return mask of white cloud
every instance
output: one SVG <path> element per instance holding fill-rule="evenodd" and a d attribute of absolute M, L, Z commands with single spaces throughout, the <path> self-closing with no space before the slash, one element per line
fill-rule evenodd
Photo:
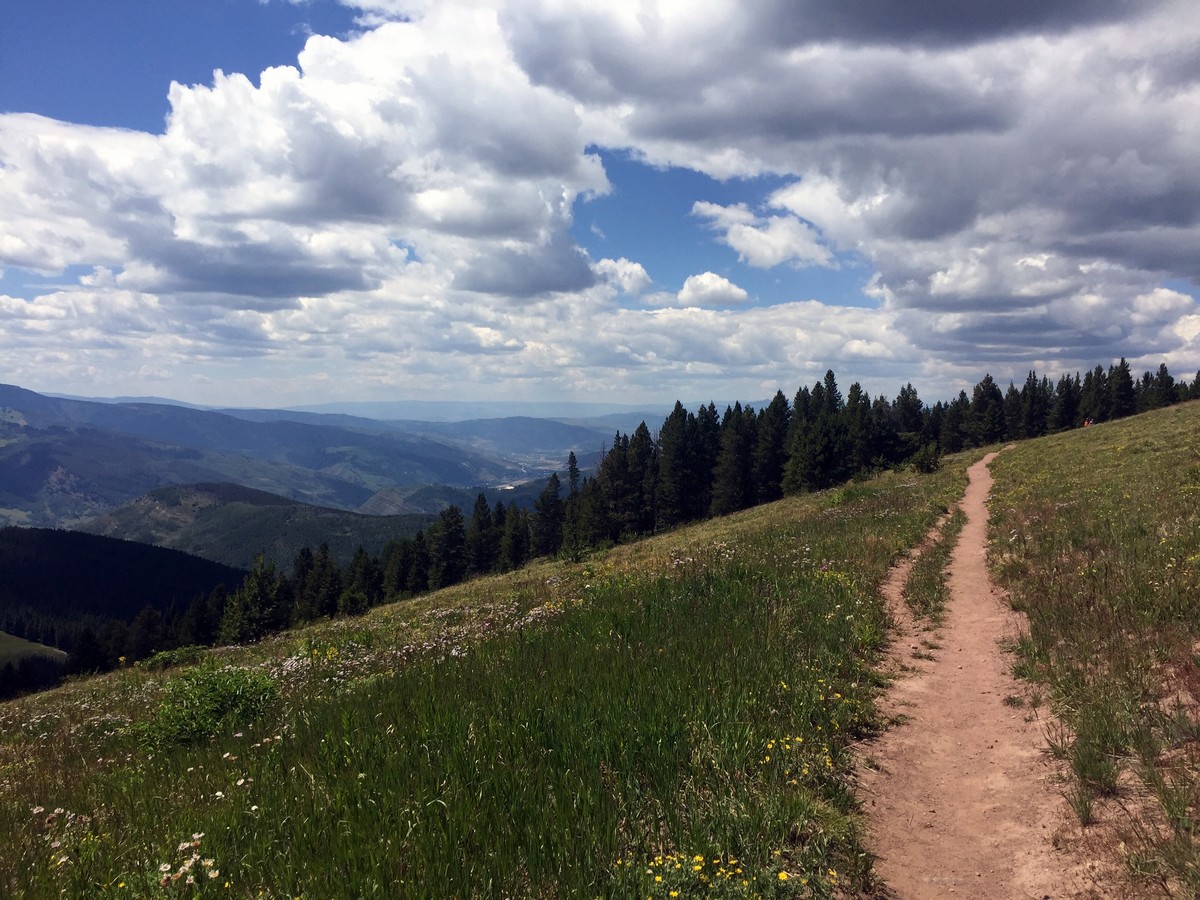
<path fill-rule="evenodd" d="M 640 263 L 634 262 L 623 257 L 617 260 L 609 259 L 602 259 L 596 263 L 593 268 L 602 278 L 615 285 L 623 292 L 628 295 L 635 296 L 645 291 L 652 282 L 645 269 Z"/>
<path fill-rule="evenodd" d="M 1184 372 L 1200 367 L 1199 305 L 1177 286 L 1200 281 L 1200 59 L 1194 51 L 1200 30 L 1188 1 L 977 5 L 961 16 L 924 4 L 895 13 L 827 0 L 708 3 L 702 17 L 684 2 L 341 0 L 361 12 L 363 32 L 342 40 L 314 35 L 293 66 L 215 77 L 209 86 L 173 86 L 165 135 L 76 126 L 31 115 L 0 115 L 0 272 L 91 273 L 27 299 L 0 295 L 0 367 L 33 386 L 58 371 L 81 393 L 90 382 L 137 394 L 139 373 L 221 397 L 230 381 L 266 395 L 411 388 L 456 395 L 468 381 L 484 391 L 574 394 L 582 384 L 637 397 L 651 391 L 695 395 L 689 385 L 783 384 L 842 363 L 882 378 L 948 385 L 1036 362 L 1070 370 L 1115 356 L 1165 359 Z M 750 268 L 837 268 L 849 253 L 874 271 L 863 292 L 879 309 L 842 309 L 814 302 L 747 304 L 750 273 L 692 274 L 677 293 L 651 291 L 654 246 L 591 263 L 571 231 L 578 199 L 610 190 L 593 146 L 724 177 L 777 176 L 765 198 L 753 180 L 732 183 L 722 202 L 691 196 L 684 202 Z"/>
<path fill-rule="evenodd" d="M 756 216 L 743 204 L 726 207 L 698 200 L 692 207 L 692 214 L 709 219 L 712 227 L 723 232 L 722 241 L 738 253 L 739 259 L 754 267 L 769 268 L 788 261 L 798 268 L 809 265 L 829 266 L 834 262 L 830 250 L 819 242 L 819 235 L 807 224 L 792 216 L 770 216 L 763 218 Z"/>
<path fill-rule="evenodd" d="M 744 303 L 748 298 L 747 292 L 724 277 L 711 272 L 705 272 L 687 277 L 677 296 L 679 304 L 686 307 L 720 306 Z"/>

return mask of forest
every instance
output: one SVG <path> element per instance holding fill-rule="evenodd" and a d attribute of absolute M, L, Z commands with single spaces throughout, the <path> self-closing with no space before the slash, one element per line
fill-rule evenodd
<path fill-rule="evenodd" d="M 689 412 L 679 401 L 655 434 L 643 423 L 630 434 L 616 433 L 594 473 L 583 475 L 572 452 L 562 475 L 552 474 L 531 508 L 489 502 L 481 492 L 468 515 L 456 505 L 447 506 L 428 529 L 389 543 L 378 556 L 359 548 L 348 565 L 339 564 L 325 544 L 299 551 L 288 570 L 260 557 L 240 584 L 222 582 L 180 603 L 181 581 L 148 600 L 144 590 L 80 612 L 70 620 L 39 618 L 26 606 L 23 619 L 11 603 L 0 630 L 52 644 L 70 652 L 69 673 L 100 671 L 191 646 L 250 643 L 275 632 L 321 618 L 361 614 L 375 605 L 407 599 L 482 575 L 511 571 L 538 557 L 555 556 L 577 560 L 589 552 L 708 517 L 728 514 L 792 494 L 820 490 L 888 468 L 910 466 L 919 471 L 935 471 L 943 453 L 1089 426 L 1200 397 L 1200 371 L 1193 382 L 1176 381 L 1164 365 L 1135 379 L 1125 358 L 1116 364 L 1051 381 L 1030 371 L 1023 384 L 1002 389 L 990 375 L 951 401 L 926 405 L 910 383 L 893 399 L 869 396 L 857 382 L 843 394 L 832 371 L 790 400 L 780 391 L 759 410 L 737 403 L 720 413 L 712 403 Z M 35 685 L 18 684 L 16 671 L 1 670 L 0 697 Z"/>

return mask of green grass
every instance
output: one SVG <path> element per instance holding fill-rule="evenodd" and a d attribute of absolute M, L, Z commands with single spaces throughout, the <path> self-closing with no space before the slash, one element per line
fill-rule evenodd
<path fill-rule="evenodd" d="M 213 651 L 198 668 L 158 672 L 138 666 L 0 707 L 0 893 L 28 897 L 224 896 L 312 898 L 434 896 L 751 896 L 826 897 L 870 887 L 870 868 L 850 781 L 849 743 L 874 727 L 875 665 L 888 622 L 876 589 L 894 560 L 917 542 L 965 485 L 965 457 L 931 475 L 893 474 L 838 492 L 795 498 L 594 556 L 578 564 L 540 563 L 509 576 L 483 579 L 414 601 L 283 635 L 255 647 Z"/>
<path fill-rule="evenodd" d="M 947 568 L 966 518 L 961 508 L 956 507 L 932 542 L 915 560 L 903 590 L 903 597 L 906 603 L 915 614 L 938 624 L 942 622 L 949 596 L 947 585 Z"/>
<path fill-rule="evenodd" d="M 0 667 L 11 661 L 14 665 L 21 659 L 28 656 L 42 656 L 62 661 L 66 658 L 66 654 L 61 651 L 36 642 L 32 642 L 0 631 Z"/>
<path fill-rule="evenodd" d="M 1200 854 L 1197 850 L 1200 746 L 1200 488 L 1200 404 L 1190 404 L 1024 444 L 1000 455 L 991 467 L 996 479 L 992 502 L 992 561 L 1015 606 L 1029 616 L 1029 634 L 1019 642 L 1019 674 L 1047 685 L 1063 728 L 1051 738 L 1051 750 L 1068 762 L 1074 778 L 1066 793 L 1083 824 L 1093 820 L 1095 804 L 1115 795 L 1125 808 L 1135 793 L 1127 786 L 1140 783 L 1153 804 L 1130 825 L 1131 870 L 1192 896 L 1200 890 Z"/>

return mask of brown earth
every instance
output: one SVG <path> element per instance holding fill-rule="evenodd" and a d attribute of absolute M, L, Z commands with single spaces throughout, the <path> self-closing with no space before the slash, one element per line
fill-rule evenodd
<path fill-rule="evenodd" d="M 869 847 L 876 856 L 876 872 L 884 883 L 883 896 L 897 898 L 1092 898 L 1129 896 L 1121 868 L 1109 853 L 1090 860 L 1095 851 L 1064 798 L 1065 780 L 1045 752 L 1046 708 L 1030 709 L 1026 690 L 1011 674 L 1012 658 L 1000 645 L 1017 637 L 1022 622 L 990 580 L 986 560 L 987 497 L 993 480 L 987 467 L 993 453 L 969 469 L 970 483 L 960 504 L 967 518 L 948 570 L 949 599 L 943 624 L 931 633 L 909 613 L 901 595 L 912 561 L 897 566 L 883 589 L 898 630 L 890 651 L 889 668 L 899 677 L 882 700 L 882 717 L 901 722 L 860 749 L 859 791 L 869 823 Z"/>

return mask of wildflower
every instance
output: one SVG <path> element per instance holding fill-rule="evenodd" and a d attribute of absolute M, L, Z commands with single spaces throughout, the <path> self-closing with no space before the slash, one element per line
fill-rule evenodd
<path fill-rule="evenodd" d="M 784 882 L 788 880 L 789 876 L 786 871 L 780 871 L 778 874 L 779 881 Z"/>
<path fill-rule="evenodd" d="M 159 866 L 159 871 L 164 873 L 168 873 L 171 869 L 171 865 L 168 863 L 164 863 Z"/>

